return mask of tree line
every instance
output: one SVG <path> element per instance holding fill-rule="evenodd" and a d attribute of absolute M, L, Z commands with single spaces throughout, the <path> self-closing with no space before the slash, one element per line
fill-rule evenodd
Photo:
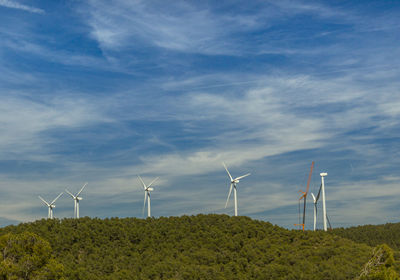
<path fill-rule="evenodd" d="M 251 219 L 247 217 L 234 217 L 210 214 L 204 215 L 139 219 L 135 218 L 116 218 L 104 219 L 90 218 L 54 220 L 45 219 L 0 229 L 0 249 L 3 253 L 3 261 L 0 265 L 0 279 L 174 279 L 337 279 L 353 279 L 359 276 L 366 263 L 373 257 L 373 248 L 366 244 L 358 243 L 335 234 L 323 232 L 288 230 L 270 223 Z M 16 251 L 21 251 L 22 256 L 4 254 L 4 250 L 13 244 L 17 244 Z M 32 268 L 29 275 L 22 275 L 20 271 L 26 271 L 27 265 Z M 27 240 L 9 242 L 9 240 Z"/>

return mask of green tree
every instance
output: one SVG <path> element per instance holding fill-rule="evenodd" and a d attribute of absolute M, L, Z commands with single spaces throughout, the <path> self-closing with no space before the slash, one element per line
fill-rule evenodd
<path fill-rule="evenodd" d="M 37 280 L 54 279 L 63 279 L 63 266 L 54 260 L 51 255 L 52 250 L 48 242 L 34 233 L 25 232 L 18 234 L 9 233 L 0 237 L 0 251 L 2 255 L 2 259 L 0 263 L 0 279 L 33 279 Z"/>

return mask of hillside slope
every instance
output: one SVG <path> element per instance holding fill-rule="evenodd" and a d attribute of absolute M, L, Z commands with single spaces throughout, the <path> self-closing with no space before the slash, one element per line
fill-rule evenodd
<path fill-rule="evenodd" d="M 231 217 L 224 215 L 198 215 L 155 219 L 117 218 L 103 220 L 90 218 L 55 220 L 41 220 L 0 229 L 0 234 L 9 233 L 33 232 L 50 242 L 55 258 L 64 265 L 67 279 L 284 279 L 351 279 L 358 275 L 360 270 L 370 257 L 371 247 L 323 232 L 303 232 L 295 230 L 290 231 L 271 224 L 244 217 Z"/>
<path fill-rule="evenodd" d="M 385 243 L 395 250 L 400 252 L 400 223 L 386 223 L 388 224 L 376 225 L 366 225 L 354 227 L 344 228 L 339 228 L 333 229 L 330 233 L 352 240 L 359 243 L 364 243 L 370 246 L 376 246 Z"/>

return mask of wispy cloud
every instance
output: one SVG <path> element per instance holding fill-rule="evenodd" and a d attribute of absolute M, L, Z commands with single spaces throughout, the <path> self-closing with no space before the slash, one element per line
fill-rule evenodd
<path fill-rule="evenodd" d="M 164 49 L 182 52 L 212 54 L 227 54 L 236 53 L 239 43 L 234 40 L 233 34 L 257 29 L 266 24 L 267 18 L 270 14 L 267 9 L 263 15 L 229 14 L 231 13 L 217 15 L 206 5 L 202 5 L 191 2 L 176 2 L 171 5 L 165 5 L 160 2 L 156 4 L 144 1 L 125 2 L 121 1 L 108 2 L 92 1 L 90 9 L 89 16 L 85 15 L 92 30 L 91 35 L 97 40 L 104 50 L 116 50 L 137 49 L 138 45 L 143 44 Z"/>
<path fill-rule="evenodd" d="M 0 0 L 0 6 L 16 9 L 22 10 L 33 13 L 41 14 L 45 14 L 45 11 L 42 9 L 26 5 L 13 1 L 9 0 Z"/>
<path fill-rule="evenodd" d="M 281 1 L 269 1 L 270 4 L 279 8 L 282 13 L 291 16 L 299 14 L 312 14 L 320 17 L 333 18 L 345 18 L 349 16 L 348 11 L 347 13 L 324 4 L 324 3 L 312 1 L 300 1 L 285 0 Z"/>
<path fill-rule="evenodd" d="M 312 14 L 322 18 L 335 19 L 343 23 L 343 19 L 352 18 L 346 13 L 320 3 L 310 3 L 294 1 L 266 2 L 262 4 L 256 2 L 248 5 L 247 9 L 254 9 L 253 13 L 243 13 L 229 12 L 237 8 L 235 3 L 228 4 L 229 9 L 223 12 L 216 7 L 193 2 L 176 2 L 172 5 L 157 4 L 144 1 L 125 2 L 116 0 L 112 2 L 90 1 L 89 16 L 86 10 L 81 10 L 90 27 L 92 37 L 98 41 L 104 51 L 120 51 L 130 49 L 137 49 L 137 46 L 142 44 L 174 51 L 190 53 L 198 53 L 210 55 L 240 55 L 252 53 L 289 54 L 300 53 L 299 47 L 282 47 L 282 42 L 299 40 L 299 36 L 292 32 L 285 34 L 275 29 L 282 24 L 282 17 L 287 19 L 300 14 Z M 257 35 L 250 45 L 248 41 L 247 34 L 253 32 Z M 314 36 L 313 32 L 309 32 L 306 36 Z"/>
<path fill-rule="evenodd" d="M 42 155 L 44 149 L 51 139 L 47 137 L 46 131 L 52 129 L 77 127 L 95 123 L 100 121 L 106 121 L 107 118 L 98 114 L 100 112 L 93 110 L 93 104 L 89 104 L 83 99 L 55 98 L 51 100 L 44 101 L 34 101 L 24 97 L 6 96 L 3 94 L 2 98 L 1 109 L 1 119 L 0 130 L 4 135 L 0 142 L 0 147 L 2 148 L 1 159 L 11 159 L 19 154 L 31 154 Z"/>
<path fill-rule="evenodd" d="M 268 1 L 202 3 L 194 1 L 173 2 L 109 1 L 74 2 L 66 8 L 63 2 L 48 6 L 47 17 L 33 17 L 26 13 L 11 14 L 9 9 L 2 8 L 0 54 L 0 97 L 0 131 L 3 135 L 0 141 L 0 186 L 2 193 L 1 213 L 10 220 L 30 220 L 47 215 L 36 195 L 55 196 L 66 187 L 78 188 L 86 181 L 90 181 L 81 210 L 92 216 L 141 215 L 144 194 L 136 187 L 138 173 L 147 179 L 160 176 L 154 195 L 154 215 L 193 214 L 203 212 L 232 213 L 223 208 L 227 193 L 227 177 L 220 161 L 225 161 L 233 174 L 253 173 L 239 185 L 239 213 L 292 227 L 296 216 L 299 185 L 312 160 L 316 160 L 316 169 L 328 172 L 329 211 L 337 222 L 364 223 L 363 212 L 374 221 L 391 216 L 392 211 L 378 202 L 389 201 L 390 207 L 397 208 L 393 200 L 382 196 L 382 191 L 396 197 L 395 185 L 398 160 L 399 95 L 398 40 L 394 31 L 399 24 L 398 9 L 374 11 L 373 5 L 335 4 L 324 1 Z M 58 205 L 56 216 L 71 217 L 73 203 L 63 196 Z M 45 12 L 10 1 L 0 1 L 0 5 L 40 13 Z M 362 200 L 351 200 L 358 192 Z"/>
<path fill-rule="evenodd" d="M 59 51 L 37 43 L 28 41 L 23 38 L 14 38 L 12 40 L 5 38 L 0 45 L 5 48 L 24 54 L 30 55 L 50 62 L 54 62 L 66 65 L 79 66 L 94 68 L 100 70 L 121 71 L 121 69 L 118 70 L 113 68 L 109 63 L 102 58 L 97 57 L 88 55 L 81 55 L 66 51 Z"/>

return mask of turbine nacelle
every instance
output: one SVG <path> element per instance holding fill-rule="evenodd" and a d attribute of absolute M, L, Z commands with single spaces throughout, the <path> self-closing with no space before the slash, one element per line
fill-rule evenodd
<path fill-rule="evenodd" d="M 153 191 L 155 189 L 153 188 L 147 188 L 146 191 Z"/>
<path fill-rule="evenodd" d="M 76 197 L 76 200 L 80 201 L 81 200 L 84 198 L 80 197 Z"/>

